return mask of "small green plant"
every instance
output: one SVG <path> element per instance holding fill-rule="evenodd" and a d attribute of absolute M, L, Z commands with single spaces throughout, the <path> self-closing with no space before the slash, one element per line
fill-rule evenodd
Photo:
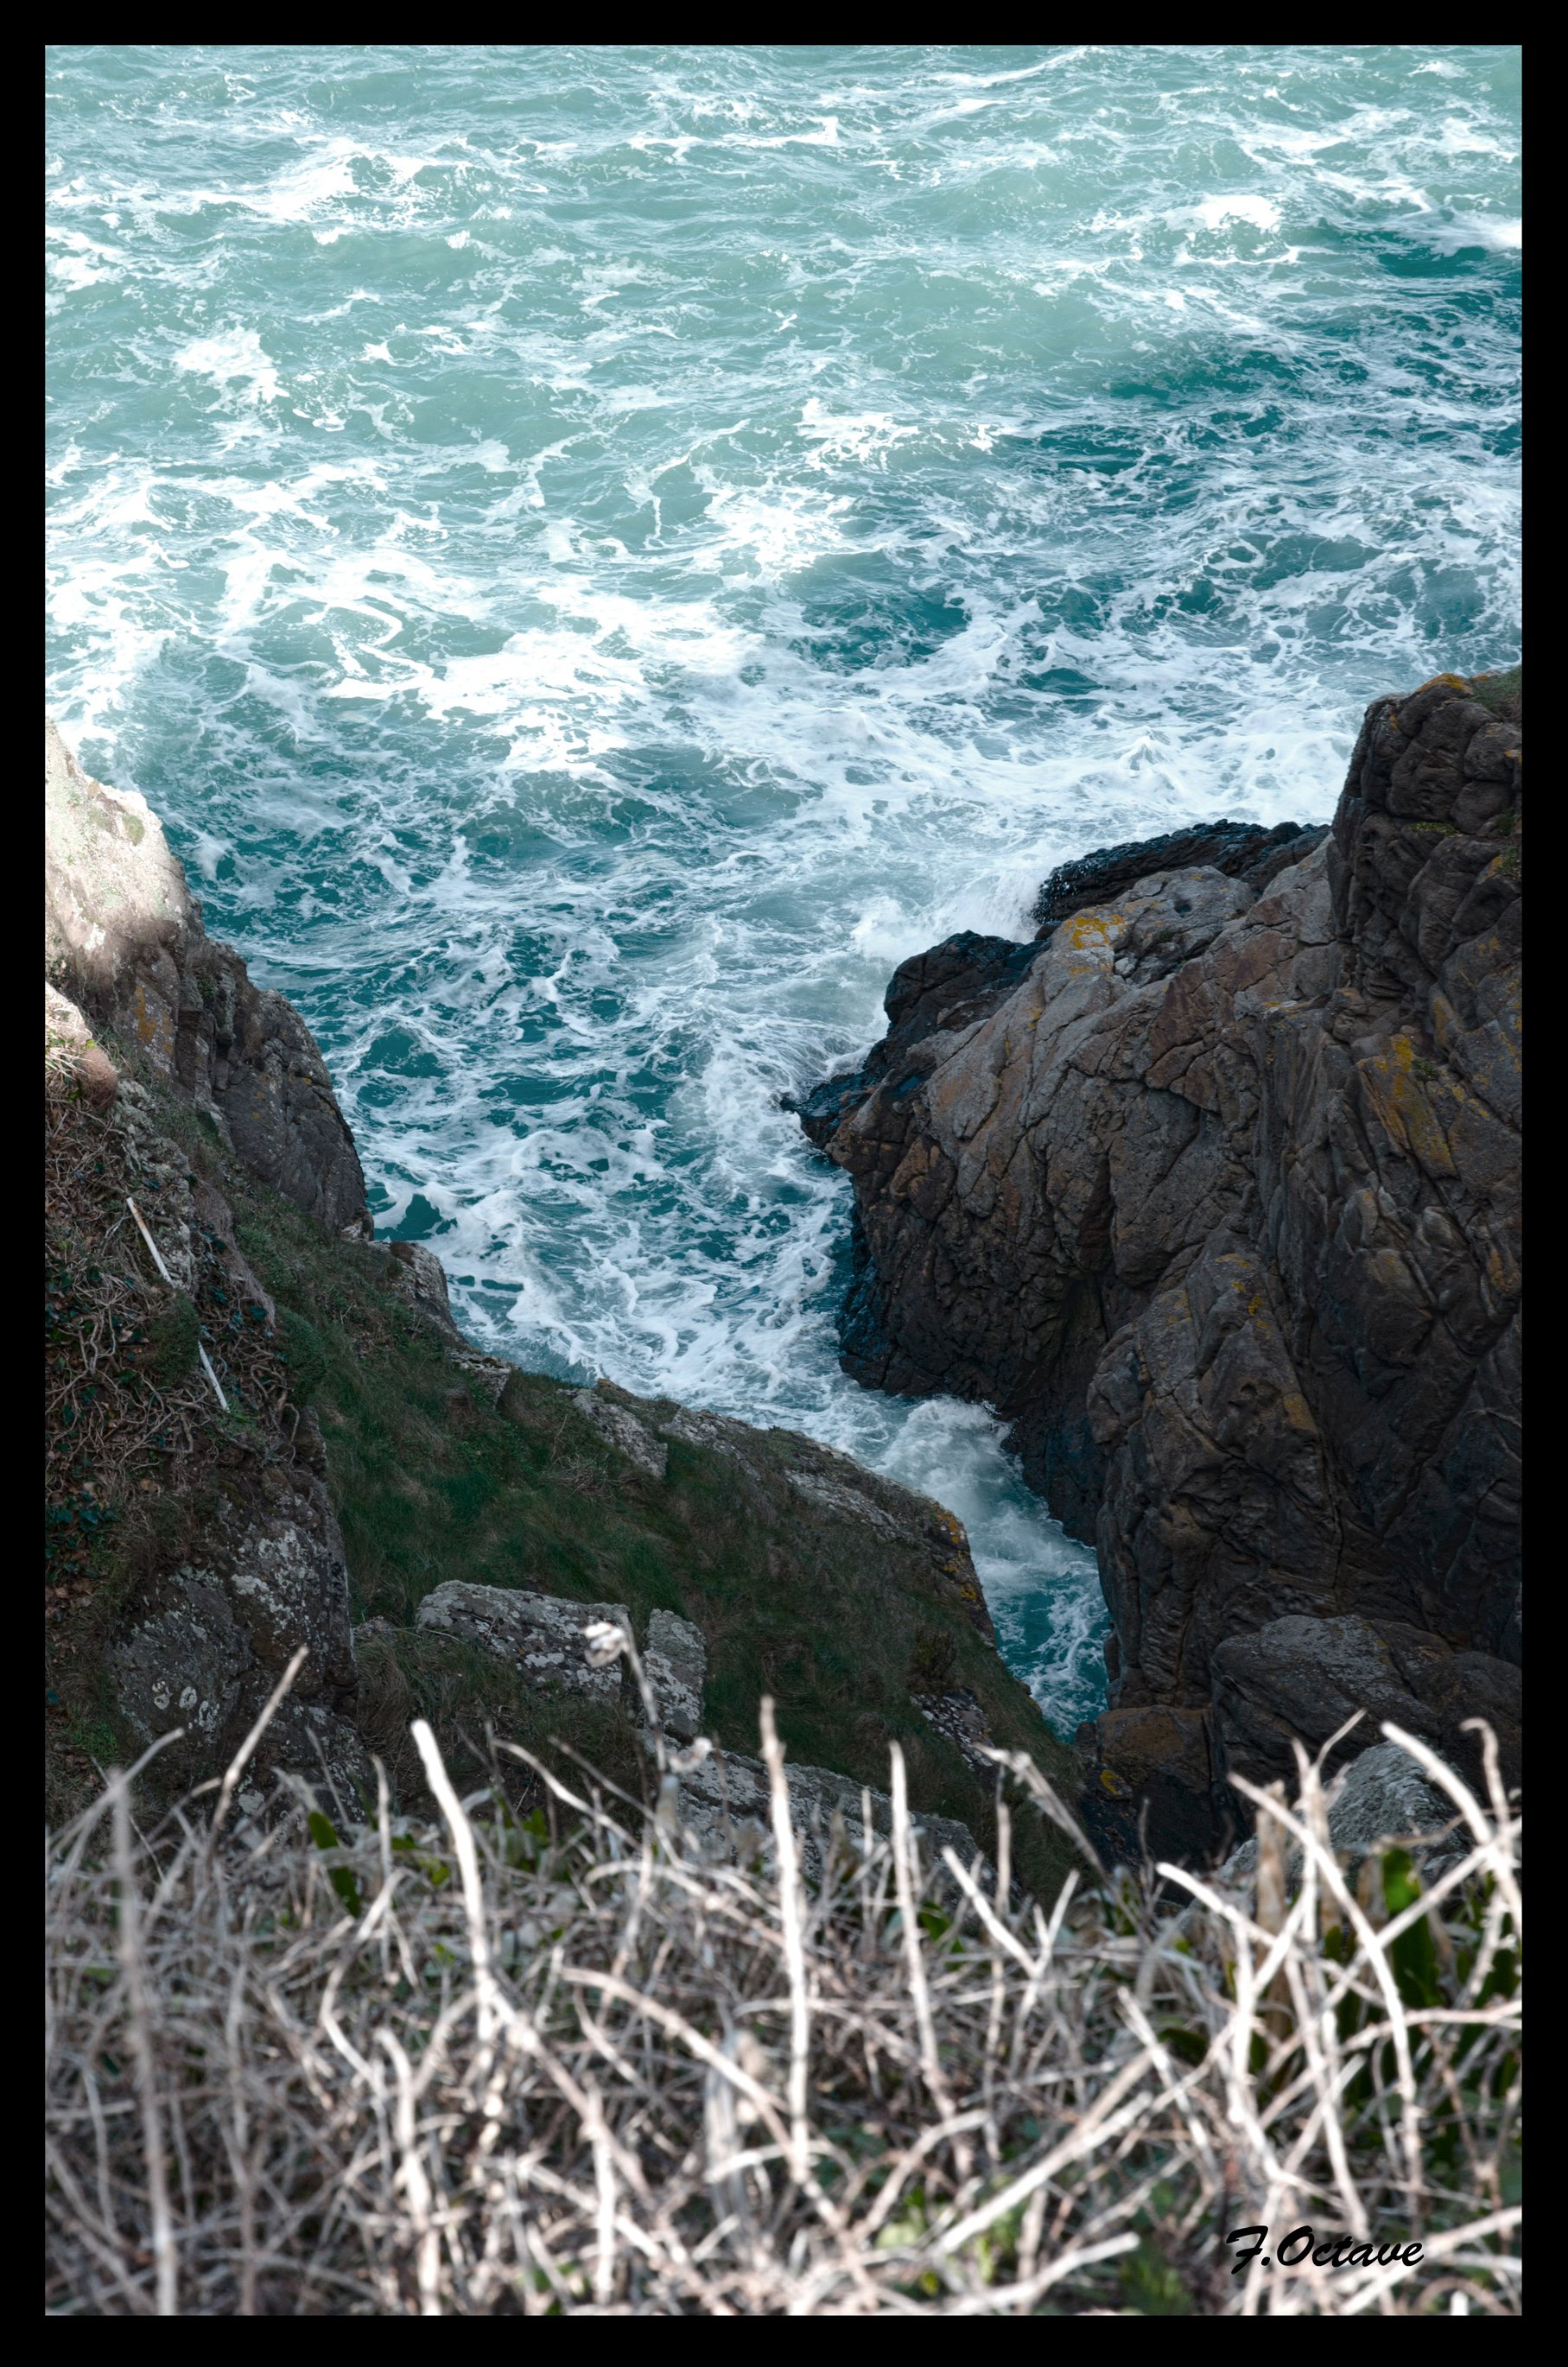
<path fill-rule="evenodd" d="M 1120 2281 L 1125 2307 L 1142 2316 L 1194 2315 L 1194 2302 L 1189 2291 L 1160 2247 L 1147 2237 L 1121 2261 Z"/>
<path fill-rule="evenodd" d="M 912 1694 L 938 1693 L 947 1688 L 954 1674 L 957 1654 L 953 1637 L 945 1632 L 922 1626 L 917 1628 L 910 1658 L 909 1686 Z"/>
<path fill-rule="evenodd" d="M 286 1306 L 278 1308 L 278 1320 L 281 1357 L 288 1374 L 290 1398 L 300 1407 L 309 1403 L 327 1376 L 329 1356 L 322 1335 L 306 1318 Z"/>
<path fill-rule="evenodd" d="M 1469 685 L 1471 696 L 1494 713 L 1517 720 L 1522 710 L 1522 666 L 1472 677 Z"/>
<path fill-rule="evenodd" d="M 197 1367 L 201 1332 L 200 1318 L 191 1298 L 180 1291 L 152 1315 L 147 1325 L 150 1364 L 155 1379 L 165 1387 L 175 1387 Z"/>
<path fill-rule="evenodd" d="M 350 1914 L 358 1919 L 363 1910 L 358 1882 L 351 1869 L 341 1864 L 328 1868 L 328 1877 L 335 1891 Z M 308 1825 L 311 1837 L 320 1851 L 336 1851 L 342 1846 L 335 1828 L 324 1814 L 317 1810 L 309 1812 Z"/>

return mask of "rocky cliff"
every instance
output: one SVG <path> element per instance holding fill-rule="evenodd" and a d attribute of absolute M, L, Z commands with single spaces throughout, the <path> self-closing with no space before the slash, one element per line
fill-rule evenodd
<path fill-rule="evenodd" d="M 370 1234 L 360 1162 L 319 1050 L 299 1014 L 283 997 L 255 986 L 239 954 L 205 933 L 201 910 L 144 798 L 93 782 L 82 772 L 52 723 L 46 723 L 45 972 L 95 1025 L 140 1056 L 154 1073 L 178 1086 L 250 1169 L 330 1228 Z"/>
<path fill-rule="evenodd" d="M 1369 708 L 1331 832 L 1214 828 L 1106 852 L 1048 881 L 1033 944 L 960 936 L 902 967 L 888 991 L 889 1034 L 862 1070 L 820 1086 L 802 1108 L 805 1126 L 854 1180 L 858 1272 L 842 1323 L 846 1365 L 872 1385 L 984 1399 L 1007 1417 L 1028 1476 L 1075 1535 L 1095 1540 L 1113 1624 L 1109 1710 L 1083 1736 L 1086 1811 L 1119 1847 L 1144 1815 L 1154 1849 L 1202 1855 L 1229 1830 L 1232 1772 L 1266 1780 L 1290 1772 L 1290 1734 L 1318 1743 L 1358 1711 L 1397 1719 L 1471 1763 L 1465 1719 L 1484 1714 L 1516 1750 L 1519 1654 L 1518 1471 L 1521 718 L 1518 676 L 1437 680 Z"/>
<path fill-rule="evenodd" d="M 141 798 L 90 781 L 52 730 L 46 733 L 46 1689 L 51 1806 L 67 1814 L 98 1767 L 162 1744 L 151 1778 L 169 1794 L 220 1773 L 294 1656 L 304 1659 L 252 1767 L 240 1808 L 259 1817 L 277 1781 L 301 1778 L 349 1817 L 375 1789 L 372 1751 L 407 1799 L 423 1787 L 408 1722 L 427 1716 L 463 1781 L 485 1780 L 487 1732 L 548 1759 L 574 1753 L 635 1794 L 649 1780 L 640 1697 L 621 1669 L 594 1670 L 582 1643 L 594 1616 L 612 1612 L 644 1652 L 673 1734 L 703 1733 L 720 1755 L 687 1772 L 684 1810 L 695 1827 L 756 1808 L 757 1698 L 773 1695 L 802 1821 L 885 1815 L 889 1740 L 903 1748 L 913 1804 L 935 1837 L 993 1843 L 995 1771 L 984 1747 L 1028 1750 L 1060 1777 L 1071 1764 L 998 1655 L 961 1525 L 941 1507 L 799 1435 L 522 1372 L 469 1342 L 452 1318 L 440 1262 L 423 1245 L 371 1240 L 359 1164 L 318 1048 L 291 1006 L 251 982 L 239 954 L 210 938 L 160 827 Z M 1061 1852 L 1034 1830 L 1018 1832 L 1015 1865 L 1045 1891 Z"/>

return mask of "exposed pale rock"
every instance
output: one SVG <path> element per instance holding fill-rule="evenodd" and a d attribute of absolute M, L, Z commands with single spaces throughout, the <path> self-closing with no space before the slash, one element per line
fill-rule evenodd
<path fill-rule="evenodd" d="M 746 1460 L 743 1444 L 736 1435 L 742 1426 L 688 1408 L 679 1407 L 669 1410 L 661 1421 L 661 1429 L 665 1438 L 698 1446 L 705 1447 L 740 1462 Z"/>
<path fill-rule="evenodd" d="M 699 1842 L 714 1855 L 749 1855 L 769 1847 L 771 1839 L 771 1793 L 766 1763 L 733 1752 L 713 1752 L 679 1779 L 681 1822 Z M 862 1847 L 868 1829 L 884 1836 L 892 1831 L 892 1803 L 887 1794 L 858 1785 L 832 1771 L 785 1763 L 791 1826 L 799 1842 L 802 1870 L 809 1881 L 818 1882 L 835 1839 L 853 1852 Z M 943 1847 L 951 1847 L 966 1868 L 989 1870 L 968 1829 L 956 1820 L 923 1814 L 911 1814 L 911 1829 L 928 1863 L 938 1859 Z"/>
<path fill-rule="evenodd" d="M 916 1705 L 934 1728 L 950 1741 L 977 1774 L 988 1781 L 994 1781 L 997 1764 L 985 1754 L 991 1739 L 982 1705 L 969 1688 L 956 1688 L 938 1694 L 917 1696 Z"/>
<path fill-rule="evenodd" d="M 650 1615 L 642 1662 L 666 1732 L 679 1739 L 689 1742 L 701 1732 L 707 1666 L 707 1641 L 695 1624 L 662 1609 L 654 1609 Z"/>
<path fill-rule="evenodd" d="M 1449 1860 L 1466 1844 L 1465 1833 L 1447 1834 L 1459 1814 L 1453 1801 L 1429 1780 L 1411 1755 L 1398 1745 L 1384 1741 L 1361 1750 L 1329 1788 L 1326 1800 L 1330 1842 L 1353 1865 L 1379 1844 L 1405 1846 L 1444 1836 L 1423 1854 L 1428 1869 Z M 1233 1852 L 1223 1870 L 1231 1876 L 1250 1874 L 1256 1865 L 1257 1847 L 1256 1836 Z M 1290 1851 L 1288 1866 L 1292 1877 L 1299 1867 L 1301 1852 Z"/>
<path fill-rule="evenodd" d="M 472 1390 L 492 1408 L 497 1407 L 517 1370 L 508 1361 L 469 1348 L 450 1350 L 448 1360 L 466 1376 Z"/>
<path fill-rule="evenodd" d="M 601 1437 L 646 1476 L 656 1481 L 664 1481 L 667 1469 L 668 1452 L 666 1444 L 627 1405 L 604 1393 L 602 1383 L 597 1388 L 575 1391 L 574 1401 Z"/>
<path fill-rule="evenodd" d="M 376 1253 L 386 1260 L 386 1277 L 389 1286 L 436 1326 L 452 1345 L 470 1349 L 451 1313 L 448 1280 L 440 1259 L 422 1242 L 392 1240 L 373 1243 Z"/>
<path fill-rule="evenodd" d="M 106 1670 L 119 1706 L 147 1741 L 179 1726 L 187 1735 L 169 1762 L 193 1779 L 226 1765 L 299 1646 L 306 1647 L 306 1660 L 262 1739 L 254 1762 L 256 1773 L 282 1766 L 337 1788 L 346 1806 L 374 1794 L 373 1772 L 354 1728 L 353 1711 L 358 1684 L 349 1625 L 347 1580 L 340 1533 L 324 1484 L 297 1467 L 287 1475 L 265 1472 L 253 1478 L 207 1523 L 200 1561 L 172 1569 L 149 1586 L 106 1650 Z"/>
<path fill-rule="evenodd" d="M 116 1099 L 119 1082 L 115 1066 L 94 1038 L 82 1012 L 45 979 L 45 1075 L 56 1088 L 74 1086 L 93 1108 L 105 1111 Z"/>
<path fill-rule="evenodd" d="M 422 1600 L 415 1614 L 416 1626 L 455 1636 L 492 1651 L 536 1682 L 557 1685 L 613 1704 L 621 1702 L 622 1671 L 619 1660 L 597 1668 L 589 1659 L 583 1632 L 595 1624 L 609 1623 L 632 1632 L 631 1614 L 624 1604 L 590 1604 L 503 1588 L 447 1580 Z"/>
<path fill-rule="evenodd" d="M 139 793 L 111 789 L 85 775 L 51 722 L 45 725 L 45 977 L 78 1002 L 88 1021 L 103 1025 L 190 1094 L 250 1167 L 286 1196 L 336 1229 L 369 1230 L 360 1164 L 319 1050 L 302 1019 L 282 997 L 256 986 L 235 950 L 210 938 L 160 823 Z"/>

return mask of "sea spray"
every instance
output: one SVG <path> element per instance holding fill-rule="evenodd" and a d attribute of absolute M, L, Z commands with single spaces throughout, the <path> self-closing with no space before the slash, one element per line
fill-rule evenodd
<path fill-rule="evenodd" d="M 84 760 L 165 814 L 217 928 L 304 1010 L 333 1066 L 389 1231 L 432 1240 L 470 1329 L 516 1360 L 804 1429 L 937 1494 L 967 1520 L 1006 1651 L 1067 1727 L 1099 1697 L 1101 1610 L 1091 1561 L 1024 1491 L 982 1410 L 869 1396 L 838 1372 L 832 1319 L 844 1276 L 846 1191 L 801 1138 L 784 1098 L 867 1046 L 895 963 L 958 927 L 1023 935 L 1035 887 L 1057 860 L 1198 817 L 1326 820 L 1361 704 L 1381 688 L 1517 655 L 1517 52 L 1490 46 L 635 49 L 61 46 L 50 51 L 51 700 Z"/>

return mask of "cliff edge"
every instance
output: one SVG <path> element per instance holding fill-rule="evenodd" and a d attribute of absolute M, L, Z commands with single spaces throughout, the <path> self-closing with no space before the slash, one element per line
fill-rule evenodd
<path fill-rule="evenodd" d="M 933 1838 L 994 1848 L 995 1749 L 1028 1751 L 1061 1780 L 1073 1763 L 998 1655 L 962 1527 L 944 1508 L 798 1434 L 524 1372 L 467 1341 L 452 1316 L 441 1263 L 426 1245 L 371 1239 L 359 1162 L 320 1052 L 297 1012 L 250 980 L 240 955 L 210 938 L 157 821 L 141 798 L 90 781 L 51 728 L 46 733 L 46 1724 L 51 1808 L 69 1815 L 100 1768 L 159 1746 L 148 1781 L 170 1796 L 221 1773 L 294 1657 L 301 1668 L 249 1770 L 240 1811 L 263 1818 L 277 1783 L 302 1781 L 351 1822 L 376 1795 L 373 1752 L 404 1803 L 424 1793 L 409 1723 L 426 1716 L 460 1780 L 483 1784 L 494 1766 L 486 1734 L 564 1767 L 584 1761 L 636 1795 L 650 1783 L 641 1701 L 623 1667 L 596 1668 L 583 1639 L 601 1615 L 631 1629 L 676 1733 L 710 1738 L 720 1756 L 684 1777 L 684 1815 L 695 1828 L 756 1806 L 757 1698 L 771 1693 L 805 1821 L 885 1819 L 890 1740 L 904 1751 L 911 1803 Z M 1049 1896 L 1062 1852 L 1031 1821 L 1016 1835 L 1017 1871 Z"/>
<path fill-rule="evenodd" d="M 1468 1717 L 1488 1717 L 1514 1770 L 1522 1637 L 1518 1535 L 1521 705 L 1519 675 L 1437 679 L 1368 708 L 1331 832 L 1256 832 L 1230 824 L 1087 858 L 1048 882 L 1032 945 L 961 936 L 903 967 L 889 991 L 889 1036 L 856 1076 L 827 1081 L 802 1107 L 803 1123 L 854 1181 L 858 1274 L 843 1316 L 845 1365 L 872 1385 L 985 1399 L 1007 1418 L 1028 1477 L 1075 1534 L 1095 1540 L 1111 1620 L 1109 1709 L 1082 1736 L 1085 1811 L 1112 1847 L 1130 1847 L 1142 1817 L 1155 1853 L 1208 1854 L 1232 1829 L 1231 1772 L 1264 1781 L 1291 1772 L 1290 1736 L 1321 1743 L 1355 1713 L 1396 1719 L 1469 1765 Z"/>

